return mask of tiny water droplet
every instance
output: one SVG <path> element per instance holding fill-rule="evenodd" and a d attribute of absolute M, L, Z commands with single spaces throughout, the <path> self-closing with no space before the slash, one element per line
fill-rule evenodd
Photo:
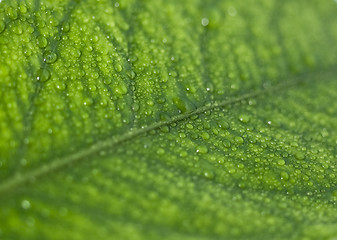
<path fill-rule="evenodd" d="M 6 26 L 5 22 L 2 20 L 0 20 L 0 34 L 5 30 Z"/>

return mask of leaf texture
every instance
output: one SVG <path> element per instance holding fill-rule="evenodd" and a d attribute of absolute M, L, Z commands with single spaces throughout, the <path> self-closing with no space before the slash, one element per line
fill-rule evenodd
<path fill-rule="evenodd" d="M 304 1 L 103 1 L 14 1 L 4 1 L 0 2 L 0 200 L 0 236 L 4 239 L 276 239 L 333 239 L 337 237 L 337 147 L 337 91 L 336 74 L 337 6 L 336 2 Z"/>

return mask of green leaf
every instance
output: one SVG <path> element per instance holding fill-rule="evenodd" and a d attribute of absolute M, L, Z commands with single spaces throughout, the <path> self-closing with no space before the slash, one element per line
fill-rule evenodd
<path fill-rule="evenodd" d="M 199 1 L 127 0 L 119 2 L 106 0 L 64 1 L 33 0 L 19 1 L 2 0 L 0 7 L 0 239 L 304 239 L 337 239 L 337 67 L 337 5 L 335 1 L 269 1 Z"/>

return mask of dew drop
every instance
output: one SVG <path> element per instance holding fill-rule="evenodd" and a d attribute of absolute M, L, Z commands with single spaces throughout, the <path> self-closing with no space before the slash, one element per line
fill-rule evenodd
<path fill-rule="evenodd" d="M 132 55 L 131 55 L 128 60 L 128 61 L 132 62 L 136 62 L 138 58 L 136 57 L 138 56 Z"/>
<path fill-rule="evenodd" d="M 281 159 L 277 161 L 277 164 L 281 166 L 285 165 L 285 161 L 282 159 Z"/>
<path fill-rule="evenodd" d="M 166 133 L 168 133 L 170 130 L 168 126 L 164 126 L 160 128 L 161 132 Z"/>
<path fill-rule="evenodd" d="M 2 20 L 0 20 L 0 34 L 5 30 L 6 26 L 5 22 Z"/>
<path fill-rule="evenodd" d="M 185 104 L 181 99 L 176 97 L 177 98 L 173 98 L 173 102 L 179 110 L 183 113 L 187 111 L 187 109 Z"/>
<path fill-rule="evenodd" d="M 283 180 L 289 180 L 289 174 L 288 173 L 283 171 L 283 172 L 280 173 L 280 178 Z"/>
<path fill-rule="evenodd" d="M 244 140 L 242 137 L 238 136 L 237 135 L 234 139 L 236 143 L 241 144 L 245 141 Z"/>
<path fill-rule="evenodd" d="M 207 132 L 203 132 L 201 135 L 201 137 L 205 140 L 209 140 L 210 136 Z"/>
<path fill-rule="evenodd" d="M 114 90 L 116 94 L 121 95 L 125 95 L 127 92 L 127 87 L 123 84 L 118 85 L 120 86 L 115 87 L 115 88 Z"/>
<path fill-rule="evenodd" d="M 249 116 L 245 115 L 241 115 L 240 114 L 239 119 L 242 123 L 248 123 L 250 120 Z"/>
<path fill-rule="evenodd" d="M 209 19 L 207 18 L 202 18 L 201 21 L 202 26 L 206 27 L 209 23 Z"/>
<path fill-rule="evenodd" d="M 48 42 L 46 38 L 40 35 L 40 36 L 37 37 L 36 41 L 37 45 L 41 48 L 45 48 L 47 46 Z"/>
<path fill-rule="evenodd" d="M 105 85 L 110 85 L 112 81 L 110 78 L 105 78 L 103 81 Z"/>
<path fill-rule="evenodd" d="M 229 128 L 229 123 L 223 120 L 219 120 L 217 123 L 220 128 L 227 129 Z"/>
<path fill-rule="evenodd" d="M 68 32 L 70 29 L 70 24 L 68 22 L 64 22 L 61 27 L 61 31 L 66 32 Z"/>
<path fill-rule="evenodd" d="M 134 71 L 130 70 L 127 72 L 127 76 L 128 75 L 130 79 L 134 79 L 136 77 L 136 73 Z"/>
<path fill-rule="evenodd" d="M 139 104 L 135 103 L 133 103 L 132 106 L 131 106 L 133 111 L 137 112 L 138 111 L 140 107 Z"/>
<path fill-rule="evenodd" d="M 208 169 L 204 171 L 203 175 L 208 179 L 214 179 L 215 175 L 214 172 Z"/>
<path fill-rule="evenodd" d="M 95 92 L 97 89 L 96 85 L 92 84 L 89 84 L 88 88 L 90 90 L 88 91 Z"/>
<path fill-rule="evenodd" d="M 58 81 L 57 80 L 54 84 L 54 85 L 56 89 L 61 91 L 65 90 L 67 86 L 64 82 Z"/>
<path fill-rule="evenodd" d="M 55 52 L 51 51 L 47 50 L 49 51 L 45 51 L 43 55 L 43 59 L 46 63 L 51 64 L 56 62 L 58 58 L 57 54 Z"/>
<path fill-rule="evenodd" d="M 231 144 L 230 141 L 226 140 L 222 141 L 224 147 L 226 148 L 230 148 Z"/>
<path fill-rule="evenodd" d="M 23 14 L 27 12 L 27 8 L 26 5 L 22 4 L 20 4 L 19 8 L 21 13 L 23 13 Z"/>
<path fill-rule="evenodd" d="M 163 148 L 159 148 L 157 151 L 158 156 L 159 155 L 161 155 L 165 154 L 165 150 Z"/>
<path fill-rule="evenodd" d="M 21 207 L 26 210 L 30 208 L 31 206 L 30 202 L 29 201 L 25 199 L 25 201 L 24 199 L 21 203 Z"/>
<path fill-rule="evenodd" d="M 122 65 L 121 64 L 117 64 L 115 65 L 115 69 L 117 72 L 121 72 L 123 69 Z"/>
<path fill-rule="evenodd" d="M 204 145 L 199 145 L 198 147 L 197 145 L 196 152 L 198 153 L 202 153 L 203 154 L 208 153 L 208 148 Z"/>
<path fill-rule="evenodd" d="M 37 80 L 43 82 L 47 81 L 50 77 L 50 72 L 46 69 L 39 69 L 37 73 Z"/>
<path fill-rule="evenodd" d="M 232 7 L 229 7 L 228 12 L 229 15 L 234 17 L 235 16 L 237 15 L 237 11 L 236 8 Z"/>
<path fill-rule="evenodd" d="M 305 157 L 305 155 L 301 152 L 296 152 L 294 155 L 297 160 L 303 160 Z"/>

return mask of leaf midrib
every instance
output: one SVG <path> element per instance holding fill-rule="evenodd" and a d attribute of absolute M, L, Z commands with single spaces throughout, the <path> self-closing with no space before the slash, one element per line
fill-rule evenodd
<path fill-rule="evenodd" d="M 17 187 L 26 183 L 34 183 L 39 178 L 51 172 L 54 172 L 66 167 L 71 164 L 78 163 L 91 156 L 92 156 L 109 147 L 110 148 L 148 132 L 173 123 L 181 121 L 190 117 L 204 112 L 236 103 L 238 103 L 251 98 L 255 98 L 262 95 L 273 92 L 282 91 L 306 82 L 303 79 L 310 76 L 311 77 L 319 75 L 328 74 L 335 72 L 334 67 L 324 71 L 314 71 L 300 74 L 300 75 L 291 77 L 287 80 L 281 81 L 282 83 L 263 89 L 244 94 L 238 97 L 234 97 L 233 98 L 206 104 L 195 109 L 195 110 L 176 115 L 165 121 L 160 121 L 138 129 L 130 131 L 118 137 L 114 137 L 99 141 L 83 149 L 79 149 L 75 152 L 67 156 L 59 158 L 56 158 L 45 164 L 23 174 L 17 173 L 14 176 L 4 180 L 0 185 L 0 196 L 7 192 L 9 192 Z"/>

